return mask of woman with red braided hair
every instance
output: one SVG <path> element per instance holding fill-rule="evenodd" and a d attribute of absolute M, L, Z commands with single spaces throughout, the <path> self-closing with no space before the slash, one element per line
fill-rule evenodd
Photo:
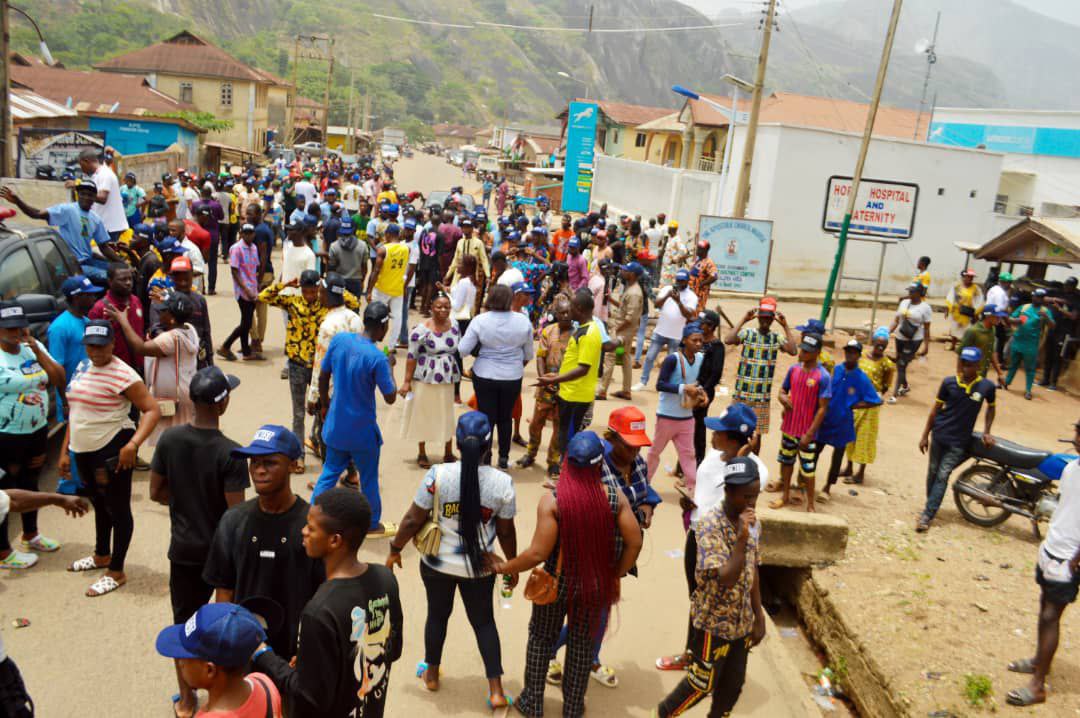
<path fill-rule="evenodd" d="M 566 618 L 568 637 L 562 685 L 564 702 L 563 715 L 570 718 L 584 715 L 584 700 L 593 658 L 593 642 L 603 629 L 601 619 L 619 599 L 619 580 L 635 563 L 643 543 L 640 528 L 625 495 L 601 481 L 603 443 L 594 432 L 584 430 L 570 440 L 557 486 L 541 498 L 537 512 L 537 526 L 530 546 L 509 562 L 493 556 L 493 571 L 514 576 L 541 564 L 557 585 L 554 600 L 543 604 L 535 601 L 530 622 L 524 687 L 515 705 L 525 716 L 542 716 L 546 673 L 553 647 Z"/>

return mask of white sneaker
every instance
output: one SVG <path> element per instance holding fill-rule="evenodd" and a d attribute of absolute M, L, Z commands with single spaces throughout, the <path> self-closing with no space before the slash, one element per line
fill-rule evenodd
<path fill-rule="evenodd" d="M 647 389 L 646 385 L 640 382 L 638 382 L 631 387 L 631 392 L 639 392 Z"/>
<path fill-rule="evenodd" d="M 10 554 L 4 559 L 0 560 L 0 569 L 26 569 L 35 565 L 39 557 L 35 554 L 12 550 Z"/>

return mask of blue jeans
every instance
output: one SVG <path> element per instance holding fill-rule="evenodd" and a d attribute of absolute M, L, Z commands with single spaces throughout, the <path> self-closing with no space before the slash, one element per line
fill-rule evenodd
<path fill-rule="evenodd" d="M 346 469 L 351 458 L 359 473 L 360 491 L 367 499 L 372 509 L 372 527 L 378 524 L 381 518 L 381 502 L 378 479 L 378 469 L 381 446 L 377 444 L 372 448 L 343 450 L 327 445 L 325 449 L 325 457 L 322 471 L 316 483 L 311 499 L 311 504 L 319 494 L 336 486 L 342 474 Z"/>
<path fill-rule="evenodd" d="M 956 468 L 968 458 L 967 446 L 953 446 L 942 443 L 932 437 L 929 450 L 929 459 L 927 475 L 927 499 L 922 518 L 927 521 L 932 520 L 940 508 L 948 487 L 949 477 Z"/>
<path fill-rule="evenodd" d="M 605 634 L 610 613 L 610 610 L 602 612 L 600 619 L 597 636 L 593 645 L 593 655 L 592 662 L 594 666 L 601 665 L 599 654 L 604 634 Z M 564 623 L 556 642 L 552 654 L 552 660 L 556 660 L 558 650 L 567 644 L 568 637 L 568 628 Z"/>
<path fill-rule="evenodd" d="M 643 367 L 643 373 L 640 382 L 644 385 L 648 385 L 650 373 L 661 350 L 666 346 L 671 353 L 677 352 L 681 340 L 662 336 L 655 333 L 655 330 L 650 341 L 649 348 L 646 355 Z"/>
<path fill-rule="evenodd" d="M 80 264 L 83 273 L 95 283 L 105 287 L 107 280 L 107 271 L 109 263 L 107 260 L 95 257 L 81 261 Z"/>
<path fill-rule="evenodd" d="M 645 336 L 649 317 L 647 312 L 643 312 L 640 321 L 636 339 L 636 343 L 634 357 L 634 362 L 640 362 L 644 352 Z"/>

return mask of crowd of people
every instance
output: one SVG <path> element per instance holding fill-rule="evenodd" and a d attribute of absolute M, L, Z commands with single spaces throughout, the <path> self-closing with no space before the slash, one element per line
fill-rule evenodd
<path fill-rule="evenodd" d="M 708 698 L 711 715 L 729 715 L 739 699 L 749 653 L 766 632 L 759 573 L 761 529 L 754 510 L 761 491 L 775 494 L 771 508 L 826 503 L 837 480 L 861 485 L 876 458 L 881 406 L 910 392 L 907 369 L 931 344 L 930 259 L 924 258 L 891 323 L 829 352 L 825 324 L 815 317 L 795 326 L 768 296 L 733 323 L 709 294 L 719 274 L 706 241 L 688 241 L 675 219 L 610 216 L 605 206 L 579 217 L 506 205 L 505 178 L 485 184 L 485 201 L 471 210 L 456 187 L 440 207 L 396 188 L 392 167 L 346 166 L 335 158 L 163 178 L 149 195 L 128 175 L 122 188 L 103 159 L 91 152 L 80 159 L 85 178 L 71 181 L 75 201 L 41 210 L 4 188 L 0 197 L 56 227 L 84 271 L 64 282 L 67 309 L 48 328 L 46 345 L 31 337 L 21 303 L 0 302 L 0 430 L 4 467 L 0 512 L 21 511 L 21 551 L 0 538 L 0 567 L 25 570 L 61 543 L 38 532 L 35 509 L 55 504 L 78 516 L 94 506 L 94 552 L 69 564 L 69 572 L 101 572 L 85 593 L 97 598 L 122 588 L 135 525 L 131 499 L 133 471 L 150 470 L 150 499 L 169 507 L 171 624 L 158 635 L 157 651 L 176 662 L 175 715 L 383 716 L 391 666 L 401 656 L 404 619 L 394 571 L 414 544 L 427 603 L 419 681 L 436 692 L 455 594 L 460 594 L 485 668 L 487 706 L 541 717 L 546 684 L 562 688 L 564 716 L 581 716 L 590 680 L 614 689 L 619 676 L 600 659 L 605 632 L 624 577 L 638 575 L 637 558 L 662 498 L 653 487 L 665 448 L 673 444 L 690 605 L 686 643 L 655 666 L 687 673 L 654 714 L 678 716 Z M 982 441 L 992 445 L 996 391 L 1006 389 L 1023 363 L 1030 399 L 1040 339 L 1045 331 L 1062 361 L 1044 361 L 1048 389 L 1057 381 L 1080 311 L 1075 279 L 1053 298 L 1042 288 L 1023 292 L 1004 271 L 983 291 L 966 271 L 948 296 L 958 372 L 942 381 L 919 446 L 929 457 L 926 504 L 915 530 L 928 530 L 985 405 Z M 221 433 L 221 420 L 240 382 L 221 362 L 264 362 L 268 306 L 281 310 L 292 426 L 263 425 L 243 447 Z M 385 436 L 377 405 L 405 403 L 397 439 L 416 449 L 423 476 L 400 522 L 387 519 L 380 493 L 380 457 Z M 523 594 L 532 602 L 523 690 L 516 698 L 504 691 L 501 641 L 493 612 L 494 592 L 511 593 L 530 570 Z M 511 446 L 525 447 L 516 469 L 541 463 L 547 479 L 531 540 L 518 546 Z M 205 294 L 216 294 L 219 260 L 228 266 L 240 323 L 215 345 Z M 36 494 L 46 455 L 49 405 L 65 424 L 58 494 Z M 1079 575 L 1072 557 L 1072 574 L 1039 575 L 1055 606 L 1074 601 Z M 775 398 L 782 410 L 775 479 L 759 453 Z M 1055 552 L 1080 557 L 1080 535 L 1054 521 Z M 356 552 L 367 539 L 387 540 L 385 566 L 358 561 Z M 0 678 L 0 701 L 26 693 L 10 658 Z M 294 491 L 290 476 L 305 473 L 313 456 L 322 464 L 307 500 Z M 730 401 L 721 382 L 728 350 L 736 362 Z M 632 402 L 634 394 L 657 392 L 653 418 Z M 526 389 L 535 389 L 527 438 L 521 430 Z M 796 358 L 773 391 L 781 352 Z M 825 480 L 818 482 L 817 463 L 828 446 L 832 451 Z M 1040 649 L 1036 665 L 1043 677 L 1054 652 Z M 526 388 L 526 367 L 535 360 L 537 383 Z M 617 366 L 623 383 L 605 405 Z M 120 202 L 124 227 L 111 219 Z"/>

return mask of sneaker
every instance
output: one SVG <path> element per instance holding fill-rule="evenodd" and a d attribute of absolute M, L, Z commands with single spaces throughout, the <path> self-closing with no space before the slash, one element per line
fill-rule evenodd
<path fill-rule="evenodd" d="M 27 569 L 33 566 L 39 560 L 36 554 L 12 550 L 8 556 L 0 561 L 0 569 Z"/>
<path fill-rule="evenodd" d="M 280 373 L 280 379 L 285 380 L 289 379 L 289 372 L 287 367 L 283 367 Z"/>
<path fill-rule="evenodd" d="M 1057 391 L 1058 389 L 1056 385 L 1057 384 L 1051 384 L 1046 386 L 1047 390 L 1050 391 Z"/>
<path fill-rule="evenodd" d="M 631 392 L 638 392 L 642 391 L 646 389 L 646 385 L 640 382 L 639 382 L 631 387 Z"/>
<path fill-rule="evenodd" d="M 58 542 L 39 534 L 30 540 L 23 539 L 20 544 L 25 551 L 52 552 L 57 551 L 62 545 Z"/>
<path fill-rule="evenodd" d="M 523 468 L 527 468 L 531 466 L 535 463 L 535 457 L 531 455 L 526 454 L 515 462 L 517 466 Z"/>

